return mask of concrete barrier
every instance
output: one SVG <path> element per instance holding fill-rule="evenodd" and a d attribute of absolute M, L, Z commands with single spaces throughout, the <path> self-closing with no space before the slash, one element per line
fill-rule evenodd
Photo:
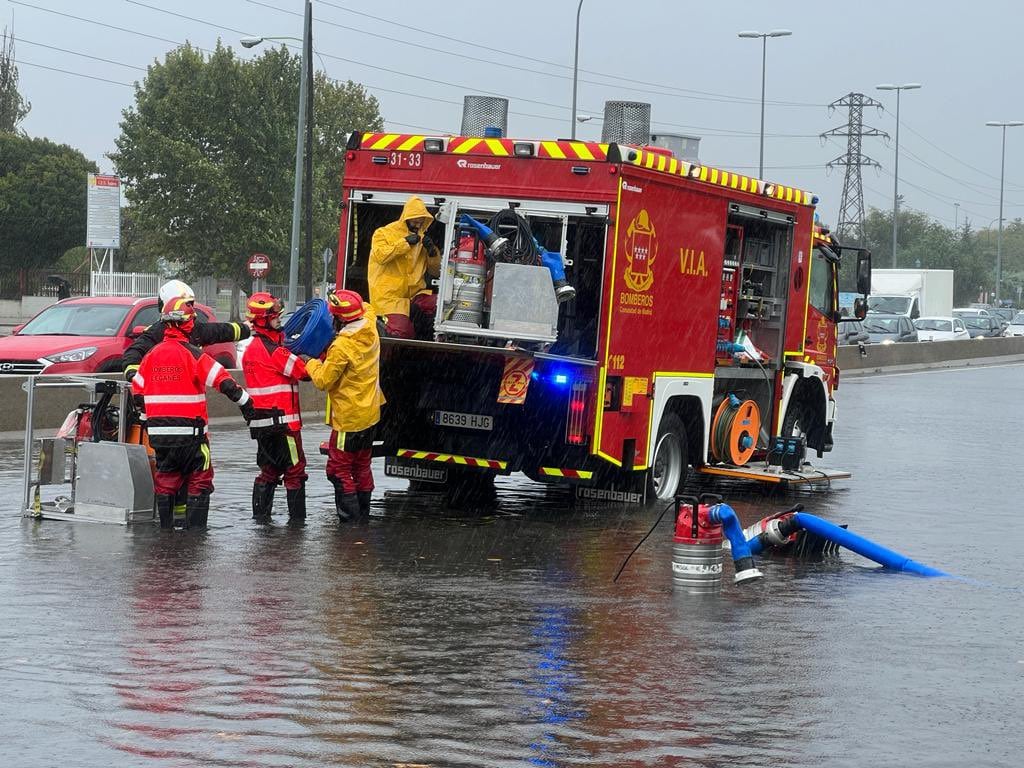
<path fill-rule="evenodd" d="M 865 347 L 867 354 L 862 357 L 857 346 L 844 346 L 839 348 L 838 361 L 842 376 L 850 376 L 941 368 L 951 368 L 986 365 L 1024 360 L 1024 337 L 1005 337 L 950 341 L 883 344 L 869 344 Z"/>
<path fill-rule="evenodd" d="M 43 431 L 56 429 L 62 424 L 68 412 L 89 400 L 86 388 L 37 388 L 35 393 L 34 428 Z M 28 381 L 26 376 L 0 376 L 0 403 L 4 404 L 0 411 L 0 439 L 24 439 L 27 394 L 22 386 Z M 237 406 L 217 392 L 210 390 L 208 394 L 208 411 L 212 422 L 236 420 L 240 426 L 244 423 Z M 308 382 L 301 382 L 299 388 L 302 411 L 307 420 L 317 420 L 321 418 L 325 408 L 325 395 Z M 244 376 L 239 369 L 230 373 L 240 383 L 244 384 Z M 112 377 L 98 375 L 90 378 L 104 379 Z M 40 377 L 45 383 L 46 377 Z"/>

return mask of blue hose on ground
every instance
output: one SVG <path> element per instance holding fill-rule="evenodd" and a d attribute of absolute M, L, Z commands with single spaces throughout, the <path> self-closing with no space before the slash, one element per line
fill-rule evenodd
<path fill-rule="evenodd" d="M 710 508 L 708 515 L 710 521 L 715 524 L 722 524 L 723 532 L 730 543 L 731 552 L 735 567 L 735 583 L 760 578 L 764 575 L 756 568 L 751 547 L 745 538 L 743 529 L 735 512 L 728 504 L 720 503 Z"/>
<path fill-rule="evenodd" d="M 327 349 L 334 337 L 333 322 L 326 301 L 320 298 L 315 298 L 298 309 L 288 320 L 283 329 L 285 345 L 294 353 L 318 357 Z"/>
<path fill-rule="evenodd" d="M 949 574 L 913 560 L 906 556 L 883 547 L 868 539 L 811 514 L 801 512 L 797 512 L 790 516 L 770 521 L 765 532 L 755 536 L 746 543 L 752 555 L 760 554 L 766 546 L 780 545 L 789 539 L 791 535 L 801 530 L 805 530 L 848 549 L 887 568 L 900 572 L 910 573 L 926 577 L 947 577 Z"/>

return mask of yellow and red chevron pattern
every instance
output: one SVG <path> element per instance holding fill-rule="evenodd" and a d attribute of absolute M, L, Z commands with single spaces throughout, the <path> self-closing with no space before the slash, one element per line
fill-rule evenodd
<path fill-rule="evenodd" d="M 543 476 L 587 480 L 593 478 L 593 471 L 564 468 L 544 467 L 540 467 L 540 472 Z"/>
<path fill-rule="evenodd" d="M 419 451 L 408 449 L 399 449 L 396 455 L 401 458 L 437 462 L 490 469 L 505 470 L 507 466 L 507 462 L 499 460 L 469 457 L 443 453 L 426 451 Z"/>
<path fill-rule="evenodd" d="M 634 165 L 665 173 L 686 177 L 723 187 L 756 194 L 762 194 L 789 202 L 805 205 L 812 205 L 812 195 L 804 191 L 782 185 L 775 184 L 743 175 L 706 166 L 698 165 L 659 153 L 635 149 L 631 161 Z"/>
<path fill-rule="evenodd" d="M 368 133 L 363 135 L 360 148 L 374 150 L 406 151 L 423 150 L 423 143 L 426 138 L 440 138 L 446 142 L 446 151 L 453 154 L 483 155 L 501 157 L 511 157 L 514 153 L 513 147 L 515 140 L 506 138 L 454 137 L 430 137 L 423 135 L 416 135 L 385 133 Z M 607 159 L 608 144 L 603 143 L 561 140 L 562 141 L 534 141 L 536 156 L 541 158 L 580 161 L 603 161 Z"/>

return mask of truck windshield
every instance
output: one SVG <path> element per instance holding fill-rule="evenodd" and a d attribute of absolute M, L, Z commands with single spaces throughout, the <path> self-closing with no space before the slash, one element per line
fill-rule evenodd
<path fill-rule="evenodd" d="M 870 296 L 868 300 L 868 305 L 869 311 L 887 314 L 907 314 L 913 298 L 906 296 Z"/>
<path fill-rule="evenodd" d="M 117 334 L 130 307 L 129 305 L 87 303 L 89 304 L 63 304 L 55 305 L 45 310 L 29 322 L 18 332 L 18 336 L 49 335 L 92 336 L 113 336 Z"/>

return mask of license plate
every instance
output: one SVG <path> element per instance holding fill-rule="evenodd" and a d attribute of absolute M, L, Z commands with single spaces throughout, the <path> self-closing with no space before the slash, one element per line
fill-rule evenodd
<path fill-rule="evenodd" d="M 423 164 L 423 156 L 422 152 L 393 151 L 388 154 L 388 166 L 395 169 L 415 170 L 417 171 L 422 170 Z"/>
<path fill-rule="evenodd" d="M 493 416 L 468 413 L 443 411 L 435 411 L 433 421 L 436 426 L 451 427 L 482 431 L 491 431 L 493 427 Z"/>

